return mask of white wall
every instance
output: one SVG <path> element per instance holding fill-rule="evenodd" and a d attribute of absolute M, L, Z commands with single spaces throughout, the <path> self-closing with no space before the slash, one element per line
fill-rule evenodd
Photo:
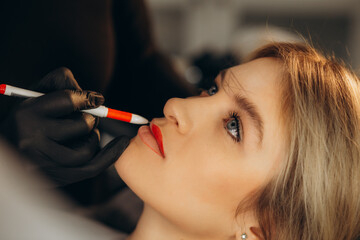
<path fill-rule="evenodd" d="M 187 57 L 208 48 L 221 52 L 227 49 L 234 34 L 241 24 L 241 18 L 247 11 L 280 14 L 286 13 L 298 16 L 316 15 L 339 16 L 337 15 L 349 16 L 351 20 L 351 30 L 348 43 L 344 43 L 349 50 L 351 61 L 354 67 L 360 66 L 360 0 L 147 0 L 153 20 L 157 40 L 161 48 L 168 53 Z"/>

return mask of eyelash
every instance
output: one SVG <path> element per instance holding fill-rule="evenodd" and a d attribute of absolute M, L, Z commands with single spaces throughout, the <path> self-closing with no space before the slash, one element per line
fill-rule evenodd
<path fill-rule="evenodd" d="M 234 111 L 233 111 L 229 113 L 227 118 L 223 119 L 224 128 L 227 132 L 228 134 L 236 143 L 241 141 L 242 139 L 243 131 L 241 121 L 241 119 L 238 113 Z M 218 87 L 216 83 L 213 83 L 213 85 L 211 85 L 209 89 L 205 90 L 202 91 L 202 95 L 205 91 L 208 96 L 211 96 L 217 93 L 218 89 Z M 230 133 L 230 129 L 228 128 L 228 124 L 234 119 L 236 128 L 232 130 L 236 131 L 235 132 L 234 134 Z M 216 89 L 216 92 L 214 93 L 209 92 L 211 91 L 215 91 Z"/>

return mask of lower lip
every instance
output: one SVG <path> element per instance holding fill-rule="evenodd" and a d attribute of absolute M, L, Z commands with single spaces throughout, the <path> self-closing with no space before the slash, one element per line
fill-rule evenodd
<path fill-rule="evenodd" d="M 143 143 L 148 146 L 151 150 L 160 156 L 164 158 L 164 156 L 162 153 L 161 148 L 158 143 L 154 135 L 159 134 L 158 131 L 157 131 L 153 128 L 155 131 L 153 136 L 153 133 L 151 131 L 149 126 L 141 126 L 138 131 L 138 134 Z"/>

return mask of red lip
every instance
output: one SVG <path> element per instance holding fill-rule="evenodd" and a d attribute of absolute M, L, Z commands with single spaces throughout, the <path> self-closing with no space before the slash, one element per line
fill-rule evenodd
<path fill-rule="evenodd" d="M 150 149 L 163 158 L 165 158 L 163 147 L 163 144 L 161 131 L 159 127 L 153 124 L 150 124 L 150 126 L 145 125 L 140 127 L 138 131 L 138 135 L 143 143 L 150 148 Z"/>
<path fill-rule="evenodd" d="M 157 125 L 153 124 L 149 125 L 151 126 L 151 130 L 157 142 L 162 155 L 165 157 L 163 146 L 162 134 L 160 129 Z"/>

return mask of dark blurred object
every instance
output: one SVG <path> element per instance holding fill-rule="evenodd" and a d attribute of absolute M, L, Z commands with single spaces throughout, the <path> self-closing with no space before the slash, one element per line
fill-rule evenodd
<path fill-rule="evenodd" d="M 122 110 L 140 114 L 149 119 L 162 115 L 162 108 L 169 97 L 186 97 L 193 94 L 192 89 L 178 75 L 174 70 L 169 60 L 157 50 L 152 35 L 151 23 L 147 14 L 147 9 L 143 0 L 105 0 L 101 1 L 93 0 L 36 0 L 32 1 L 22 0 L 0 1 L 0 26 L 2 37 L 0 41 L 0 61 L 1 83 L 7 83 L 19 87 L 28 88 L 38 81 L 47 73 L 61 66 L 70 68 L 82 89 L 91 90 L 103 93 L 106 100 L 105 105 Z M 85 191 L 89 185 L 80 183 L 74 190 L 66 189 L 81 202 L 91 203 L 95 193 Z M 0 120 L 4 120 L 17 100 L 1 95 L 0 100 L 1 109 Z"/>
<path fill-rule="evenodd" d="M 144 0 L 34 0 L 18 0 L 10 1 L 0 0 L 0 29 L 1 33 L 0 44 L 0 68 L 1 78 L 0 82 L 27 89 L 39 81 L 46 73 L 63 66 L 68 68 L 72 71 L 80 86 L 84 89 L 102 93 L 105 98 L 105 105 L 117 109 L 137 113 L 149 119 L 163 115 L 162 110 L 165 103 L 170 97 L 186 97 L 196 93 L 175 71 L 169 59 L 159 52 L 153 40 L 151 25 Z M 97 177 L 69 185 L 62 189 L 81 205 L 90 205 L 107 200 L 105 189 L 113 182 L 113 174 L 105 172 Z M 0 101 L 1 110 L 0 115 L 0 122 L 5 118 L 16 103 L 16 98 L 1 96 Z M 118 131 L 112 135 L 111 128 L 107 128 L 112 136 L 120 135 Z"/>
<path fill-rule="evenodd" d="M 223 70 L 239 64 L 239 62 L 235 56 L 230 53 L 226 53 L 218 55 L 208 51 L 203 53 L 198 56 L 194 57 L 193 65 L 197 67 L 201 72 L 202 77 L 200 81 L 197 85 L 198 88 L 207 89 L 213 84 L 214 80 L 221 70 Z"/>
<path fill-rule="evenodd" d="M 175 71 L 169 58 L 162 54 L 158 49 L 153 38 L 151 22 L 148 15 L 148 12 L 143 0 L 118 0 L 113 2 L 113 9 L 116 52 L 115 65 L 113 79 L 110 84 L 105 93 L 106 103 L 111 107 L 116 107 L 126 111 L 138 113 L 147 118 L 159 117 L 163 116 L 162 109 L 168 99 L 172 97 L 185 97 L 195 94 L 194 89 L 182 78 Z"/>
<path fill-rule="evenodd" d="M 120 192 L 109 201 L 96 207 L 92 215 L 96 219 L 102 222 L 107 224 L 109 226 L 122 232 L 129 233 L 129 234 L 133 232 L 136 226 L 137 222 L 141 215 L 143 208 L 143 203 L 141 199 L 133 193 L 128 187 Z"/>
<path fill-rule="evenodd" d="M 182 80 L 174 70 L 169 60 L 156 49 L 151 32 L 151 22 L 147 15 L 147 9 L 143 0 L 105 0 L 101 1 L 93 0 L 36 0 L 30 1 L 24 0 L 0 1 L 0 28 L 2 36 L 0 40 L 0 62 L 1 82 L 20 87 L 27 88 L 47 73 L 61 66 L 68 67 L 74 74 L 79 84 L 83 89 L 96 91 L 104 94 L 107 106 L 126 111 L 138 113 L 148 118 L 162 115 L 162 109 L 167 99 L 174 96 L 181 97 L 189 96 L 192 92 L 191 88 Z M 0 97 L 1 110 L 0 119 L 4 119 L 15 99 Z"/>

